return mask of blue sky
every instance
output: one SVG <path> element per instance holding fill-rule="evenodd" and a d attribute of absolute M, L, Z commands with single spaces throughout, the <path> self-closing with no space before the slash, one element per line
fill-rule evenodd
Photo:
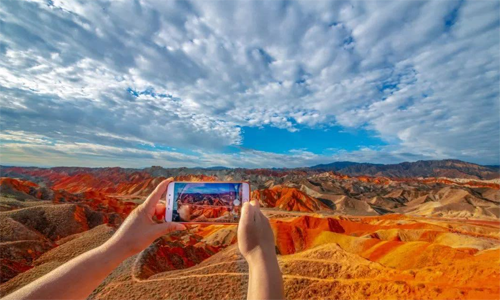
<path fill-rule="evenodd" d="M 177 198 L 179 193 L 203 193 L 212 194 L 221 193 L 234 192 L 238 190 L 241 184 L 221 183 L 216 183 L 202 184 L 194 183 L 196 184 L 188 183 L 189 184 L 181 183 L 177 183 L 175 186 L 175 193 L 177 193 Z"/>
<path fill-rule="evenodd" d="M 363 130 L 347 130 L 340 127 L 332 126 L 320 129 L 302 128 L 292 131 L 269 126 L 264 126 L 260 127 L 242 127 L 242 147 L 262 151 L 286 154 L 293 150 L 297 150 L 309 151 L 315 153 L 333 153 L 339 150 L 354 151 L 358 150 L 364 147 L 373 147 L 385 145 L 386 143 L 374 135 L 374 133 Z"/>
<path fill-rule="evenodd" d="M 4 165 L 145 167 L 153 165 L 168 167 L 220 166 L 241 167 L 299 167 L 344 160 L 379 163 L 452 158 L 485 164 L 498 164 L 500 153 L 500 2 L 491 0 L 467 1 L 444 0 L 426 1 L 164 1 L 156 0 L 116 1 L 27 1 L 8 0 L 0 2 L 0 163 Z"/>

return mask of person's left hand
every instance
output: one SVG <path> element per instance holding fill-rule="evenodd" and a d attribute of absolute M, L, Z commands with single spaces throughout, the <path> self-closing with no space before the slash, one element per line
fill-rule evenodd
<path fill-rule="evenodd" d="M 240 252 L 250 265 L 265 264 L 271 260 L 276 260 L 275 240 L 273 231 L 268 218 L 263 214 L 258 201 L 252 200 L 252 201 L 243 203 L 243 206 L 237 232 L 238 247 Z"/>
<path fill-rule="evenodd" d="M 178 223 L 172 222 L 156 223 L 153 218 L 156 214 L 160 219 L 164 219 L 165 209 L 165 205 L 157 203 L 165 192 L 169 183 L 174 180 L 170 178 L 161 182 L 145 201 L 130 213 L 114 235 L 106 242 L 107 246 L 114 248 L 128 256 L 134 255 L 147 247 L 155 240 L 161 236 L 173 231 L 186 229 L 185 225 Z"/>

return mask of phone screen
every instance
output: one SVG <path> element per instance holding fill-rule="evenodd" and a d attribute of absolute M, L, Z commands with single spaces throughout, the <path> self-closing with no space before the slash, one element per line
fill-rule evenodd
<path fill-rule="evenodd" d="M 238 222 L 242 204 L 242 183 L 188 183 L 176 182 L 174 188 L 173 202 L 172 221 L 177 222 L 216 222 L 231 223 Z"/>

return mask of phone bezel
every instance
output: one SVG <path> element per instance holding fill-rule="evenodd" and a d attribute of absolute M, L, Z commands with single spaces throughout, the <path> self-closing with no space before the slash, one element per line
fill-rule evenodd
<path fill-rule="evenodd" d="M 174 181 L 169 183 L 166 194 L 166 201 L 165 222 L 172 222 L 173 206 L 175 186 L 176 183 L 209 183 L 207 184 L 214 183 L 242 183 L 242 205 L 246 202 L 250 201 L 251 193 L 250 183 L 246 181 L 186 181 Z M 233 224 L 235 223 L 215 222 L 178 222 L 181 223 L 204 224 Z"/>

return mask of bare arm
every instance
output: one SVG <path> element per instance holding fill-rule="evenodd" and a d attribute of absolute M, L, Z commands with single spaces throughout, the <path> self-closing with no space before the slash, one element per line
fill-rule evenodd
<path fill-rule="evenodd" d="M 42 277 L 8 296 L 4 299 L 78 299 L 86 299 L 90 294 L 114 268 L 129 256 L 121 249 L 105 244 L 79 256 L 68 262 Z"/>
<path fill-rule="evenodd" d="M 153 215 L 164 215 L 165 207 L 158 202 L 171 180 L 166 180 L 159 184 L 153 193 L 148 197 L 146 201 L 134 210 L 111 239 L 102 245 L 75 258 L 26 286 L 5 297 L 6 300 L 23 299 L 86 299 L 99 284 L 125 259 L 141 251 L 148 246 L 157 238 L 171 231 L 185 229 L 183 225 L 176 223 L 165 223 L 159 224 L 153 221 Z"/>
<path fill-rule="evenodd" d="M 278 263 L 275 251 L 275 246 L 273 233 L 268 219 L 261 212 L 257 202 L 253 202 L 244 204 L 238 230 L 238 244 L 240 251 L 247 261 L 249 265 L 249 281 L 248 286 L 247 299 L 257 300 L 270 299 L 284 299 L 282 275 Z"/>
<path fill-rule="evenodd" d="M 247 299 L 284 299 L 283 292 L 283 285 L 282 274 L 279 267 L 275 253 L 274 255 L 265 256 L 254 258 L 253 260 L 249 260 L 249 284 L 247 296 Z"/>

